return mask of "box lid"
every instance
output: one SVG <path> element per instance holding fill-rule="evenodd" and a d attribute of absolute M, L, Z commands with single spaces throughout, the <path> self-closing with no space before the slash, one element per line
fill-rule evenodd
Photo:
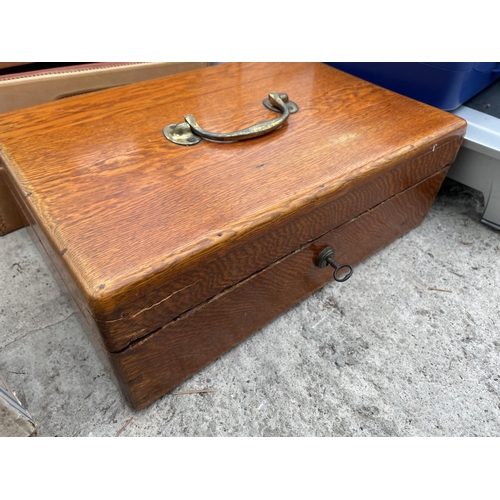
<path fill-rule="evenodd" d="M 0 154 L 39 233 L 58 257 L 82 298 L 81 305 L 98 328 L 109 351 L 120 350 L 157 327 L 298 248 L 312 235 L 292 229 L 279 233 L 274 230 L 326 201 L 334 198 L 393 162 L 423 154 L 444 141 L 463 136 L 466 123 L 457 117 L 380 88 L 320 63 L 292 63 L 284 64 L 236 63 L 223 65 L 77 97 L 0 115 Z M 204 140 L 194 146 L 180 146 L 166 140 L 162 132 L 166 125 L 181 122 L 186 114 L 193 114 L 203 128 L 217 132 L 230 132 L 278 116 L 261 104 L 271 91 L 286 92 L 299 108 L 278 131 L 247 141 L 221 144 Z"/>

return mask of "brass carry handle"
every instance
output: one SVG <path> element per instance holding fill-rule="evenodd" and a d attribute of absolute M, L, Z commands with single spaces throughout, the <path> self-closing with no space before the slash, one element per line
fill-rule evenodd
<path fill-rule="evenodd" d="M 233 142 L 255 138 L 269 133 L 281 127 L 287 120 L 290 114 L 298 111 L 298 106 L 289 99 L 287 93 L 270 92 L 268 99 L 263 100 L 263 104 L 271 110 L 282 113 L 280 117 L 270 120 L 262 122 L 241 130 L 229 133 L 215 133 L 205 130 L 199 126 L 192 114 L 185 115 L 185 121 L 179 124 L 173 124 L 166 126 L 163 130 L 164 136 L 170 141 L 176 144 L 185 145 L 193 145 L 199 143 L 202 138 L 210 141 L 219 142 Z"/>

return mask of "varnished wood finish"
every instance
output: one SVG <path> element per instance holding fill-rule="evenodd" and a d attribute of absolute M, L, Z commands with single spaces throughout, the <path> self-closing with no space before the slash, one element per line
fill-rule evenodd
<path fill-rule="evenodd" d="M 143 408 L 273 319 L 324 285 L 332 279 L 332 269 L 315 267 L 314 262 L 320 251 L 328 245 L 335 249 L 338 262 L 358 263 L 420 223 L 425 216 L 447 172 L 446 168 L 424 181 L 372 209 L 332 231 L 260 272 L 227 290 L 213 299 L 187 313 L 146 338 L 137 342 L 120 354 L 111 355 L 111 360 L 129 404 L 136 409 Z"/>
<path fill-rule="evenodd" d="M 452 162 L 466 127 L 464 120 L 384 90 L 321 64 L 228 64 L 0 115 L 0 154 L 19 189 L 33 221 L 56 256 L 60 255 L 62 273 L 78 291 L 79 303 L 99 331 L 107 350 L 117 351 L 188 310 L 317 237 Z M 164 125 L 181 120 L 186 113 L 193 113 L 202 127 L 221 132 L 238 129 L 276 116 L 260 104 L 270 90 L 286 91 L 301 108 L 282 129 L 267 136 L 242 143 L 220 144 L 205 142 L 193 147 L 176 146 L 165 140 L 161 132 Z"/>

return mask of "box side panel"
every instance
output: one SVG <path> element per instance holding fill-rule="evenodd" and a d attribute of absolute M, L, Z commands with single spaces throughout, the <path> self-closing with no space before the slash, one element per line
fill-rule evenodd
<path fill-rule="evenodd" d="M 31 237 L 53 274 L 59 285 L 76 312 L 82 313 L 79 319 L 81 324 L 87 331 L 92 333 L 92 340 L 98 351 L 104 349 L 105 347 L 92 316 L 89 311 L 88 306 L 81 292 L 72 279 L 61 259 L 53 247 L 49 238 L 44 231 L 31 211 L 29 206 L 25 201 L 26 196 L 10 177 L 8 169 L 4 169 L 5 177 L 4 175 L 5 186 L 10 195 L 15 205 L 19 207 L 19 212 L 26 223 L 29 227 Z M 5 164 L 5 160 L 0 153 L 0 172 Z M 105 355 L 100 358 L 107 363 Z"/>
<path fill-rule="evenodd" d="M 6 182 L 6 172 L 0 165 L 0 237 L 26 225 L 26 221 L 13 196 Z"/>

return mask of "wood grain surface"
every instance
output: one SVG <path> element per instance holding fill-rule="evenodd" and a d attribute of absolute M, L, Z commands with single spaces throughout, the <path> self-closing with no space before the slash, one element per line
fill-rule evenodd
<path fill-rule="evenodd" d="M 67 282 L 107 350 L 118 351 L 181 314 L 276 261 L 306 243 L 453 162 L 467 125 L 460 118 L 385 90 L 319 63 L 241 64 L 237 62 L 60 101 L 0 115 L 0 156 L 25 206 L 25 210 Z M 260 103 L 270 91 L 287 92 L 300 108 L 281 129 L 261 138 L 234 144 L 201 143 L 188 148 L 169 143 L 162 135 L 164 125 L 182 121 L 184 114 L 193 113 L 202 127 L 217 132 L 228 132 L 277 116 Z"/>
<path fill-rule="evenodd" d="M 111 354 L 110 358 L 126 399 L 133 408 L 141 409 L 175 387 L 191 375 L 249 336 L 254 332 L 331 280 L 333 271 L 330 267 L 320 269 L 313 264 L 320 251 L 328 245 L 335 249 L 337 262 L 346 262 L 355 265 L 420 223 L 425 216 L 447 172 L 445 168 L 424 181 L 344 224 L 311 243 L 181 316 L 158 331 L 134 343 L 121 353 Z M 336 286 L 349 286 L 347 282 Z M 355 274 L 351 279 L 358 279 Z"/>

